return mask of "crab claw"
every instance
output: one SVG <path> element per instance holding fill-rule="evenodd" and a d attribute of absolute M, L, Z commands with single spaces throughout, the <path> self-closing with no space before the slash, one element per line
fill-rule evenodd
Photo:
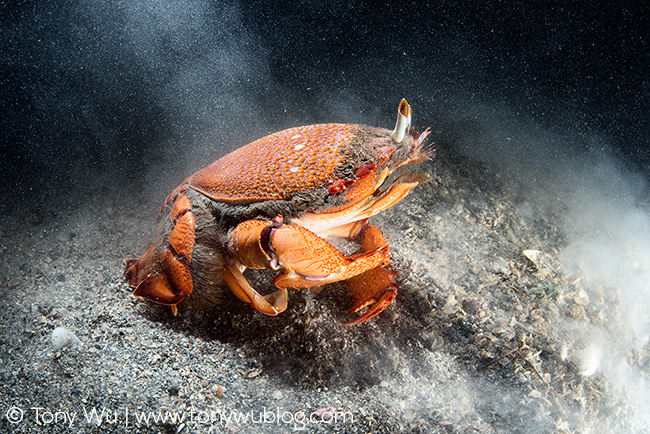
<path fill-rule="evenodd" d="M 234 295 L 243 301 L 250 304 L 257 310 L 267 315 L 274 316 L 286 310 L 288 299 L 287 289 L 283 288 L 273 293 L 263 296 L 250 286 L 242 271 L 246 267 L 256 269 L 278 269 L 277 260 L 273 258 L 268 246 L 268 241 L 272 230 L 284 224 L 280 215 L 270 221 L 254 220 L 248 220 L 241 223 L 234 229 L 231 237 L 233 253 L 235 263 L 226 266 L 223 271 L 224 279 Z"/>
<path fill-rule="evenodd" d="M 309 288 L 348 279 L 363 273 L 379 266 L 388 261 L 388 250 L 387 246 L 348 256 L 345 255 L 322 238 L 302 226 L 292 225 L 286 225 L 274 230 L 270 237 L 270 248 L 282 268 L 283 272 L 274 278 L 274 284 L 280 288 Z"/>
<path fill-rule="evenodd" d="M 347 279 L 347 287 L 356 300 L 348 312 L 356 312 L 368 306 L 367 312 L 345 325 L 359 324 L 377 315 L 393 302 L 399 287 L 392 278 L 399 272 L 389 269 L 389 248 L 385 237 L 377 227 L 369 224 L 366 219 L 350 223 L 328 231 L 329 235 L 347 238 L 361 246 L 360 251 L 350 256 L 345 255 L 318 235 L 299 225 L 287 225 L 278 217 L 271 221 L 251 220 L 239 224 L 232 233 L 232 240 L 234 263 L 225 268 L 224 277 L 232 292 L 239 298 L 267 315 L 276 315 L 286 309 L 287 299 L 286 288 L 310 288 Z M 246 268 L 281 270 L 273 282 L 281 290 L 269 295 L 262 296 L 250 286 L 240 270 Z"/>
<path fill-rule="evenodd" d="M 268 315 L 275 315 L 285 310 L 287 301 L 286 288 L 298 289 L 314 287 L 355 277 L 388 263 L 388 245 L 378 229 L 374 227 L 381 237 L 375 248 L 367 247 L 357 254 L 346 256 L 318 235 L 301 226 L 284 224 L 281 218 L 276 218 L 271 221 L 249 220 L 239 224 L 232 233 L 233 256 L 236 262 L 226 267 L 224 271 L 225 280 L 232 291 L 237 297 L 253 306 L 259 311 Z M 250 286 L 240 270 L 245 267 L 260 269 L 264 268 L 282 271 L 272 282 L 281 290 L 266 296 L 262 296 Z M 376 297 L 379 301 L 378 291 L 355 290 L 363 305 L 356 310 L 373 302 Z M 364 320 L 374 316 L 386 307 L 393 299 L 383 298 L 389 302 L 384 306 L 377 305 L 376 313 L 366 315 Z M 362 246 L 365 240 L 358 240 Z M 373 238 L 369 232 L 367 239 Z M 353 227 L 360 226 L 358 222 Z M 379 276 L 382 272 L 374 274 Z"/>
<path fill-rule="evenodd" d="M 384 246 L 352 255 L 346 256 L 322 238 L 304 227 L 296 225 L 285 225 L 277 218 L 272 221 L 251 220 L 243 222 L 236 227 L 232 236 L 234 258 L 240 264 L 248 268 L 282 270 L 273 283 L 280 289 L 291 288 L 298 289 L 318 286 L 351 278 L 388 262 L 388 247 Z"/>
<path fill-rule="evenodd" d="M 344 323 L 344 325 L 356 325 L 366 321 L 374 317 L 388 307 L 396 297 L 399 286 L 393 279 L 400 272 L 382 267 L 378 267 L 346 281 L 348 290 L 352 293 L 356 300 L 348 310 L 349 313 L 355 313 L 367 306 L 370 306 L 368 310 L 355 320 Z"/>
<path fill-rule="evenodd" d="M 391 269 L 387 258 L 381 266 L 371 269 L 357 276 L 351 278 L 346 282 L 348 291 L 353 295 L 355 301 L 348 311 L 350 313 L 355 313 L 366 307 L 370 307 L 361 316 L 344 324 L 345 325 L 356 325 L 371 319 L 389 306 L 396 296 L 399 286 L 393 279 L 399 272 Z M 360 253 L 371 251 L 381 248 L 388 250 L 388 242 L 380 229 L 376 226 L 369 224 L 367 218 L 338 228 L 338 235 L 349 239 L 360 245 Z"/>

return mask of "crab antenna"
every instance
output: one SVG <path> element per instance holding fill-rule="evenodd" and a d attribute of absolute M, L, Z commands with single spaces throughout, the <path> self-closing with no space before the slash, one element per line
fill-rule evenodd
<path fill-rule="evenodd" d="M 407 131 L 410 127 L 411 121 L 411 107 L 405 99 L 402 99 L 399 105 L 398 109 L 398 113 L 396 125 L 391 135 L 395 142 L 400 143 L 403 139 Z"/>

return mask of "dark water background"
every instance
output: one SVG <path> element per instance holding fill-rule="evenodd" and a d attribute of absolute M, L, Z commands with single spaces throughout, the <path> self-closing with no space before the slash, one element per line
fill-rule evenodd
<path fill-rule="evenodd" d="M 7 325 L 19 347 L 29 316 L 40 321 L 36 300 L 70 308 L 70 318 L 86 317 L 88 294 L 103 294 L 92 300 L 96 310 L 107 306 L 104 296 L 114 296 L 126 304 L 121 259 L 147 244 L 161 202 L 184 178 L 237 147 L 283 128 L 322 122 L 361 123 L 393 129 L 399 99 L 406 98 L 413 108 L 413 125 L 421 130 L 430 125 L 441 176 L 439 187 L 460 182 L 450 174 L 465 162 L 484 179 L 499 178 L 512 200 L 482 203 L 481 184 L 458 187 L 451 204 L 472 198 L 489 211 L 511 205 L 505 214 L 525 220 L 536 237 L 547 226 L 559 245 L 553 254 L 566 272 L 579 277 L 593 305 L 606 304 L 591 323 L 565 319 L 552 326 L 576 340 L 576 368 L 588 383 L 598 378 L 598 414 L 588 412 L 576 427 L 608 432 L 647 432 L 650 414 L 647 381 L 650 334 L 650 142 L 650 5 L 640 1 L 540 2 L 534 1 L 394 2 L 384 5 L 348 1 L 222 2 L 187 0 L 168 2 L 141 0 L 79 0 L 66 2 L 24 1 L 0 2 L 0 166 L 2 197 L 0 204 L 0 276 L 7 301 Z M 502 405 L 525 391 L 500 391 L 508 385 L 498 382 L 473 400 L 494 402 L 498 410 L 478 402 L 492 421 L 529 404 Z M 422 201 L 422 217 L 412 235 L 418 243 L 436 239 L 436 204 Z M 51 393 L 59 406 L 59 378 L 39 369 L 44 388 L 32 379 L 11 393 Z M 433 240 L 425 252 L 406 249 L 416 262 L 446 272 L 426 255 L 437 249 Z M 437 393 L 438 377 L 422 385 L 418 377 L 412 398 Z M 462 224 L 445 234 L 450 240 L 471 236 L 472 227 Z M 463 257 L 467 244 L 448 242 L 452 258 Z M 138 325 L 159 334 L 167 325 L 146 319 Z M 85 319 L 77 324 L 87 338 L 96 325 Z M 506 263 L 530 245 L 512 245 Z M 565 358 L 557 345 L 543 356 Z M 531 418 L 528 433 L 546 428 Z M 576 407 L 582 415 L 585 405 L 571 402 L 559 410 Z M 452 275 L 449 281 L 462 286 L 464 275 Z M 466 399 L 449 383 L 451 398 Z M 183 334 L 174 330 L 164 336 L 176 340 Z M 90 390 L 105 377 L 89 378 Z M 128 364 L 142 355 L 135 346 Z M 94 364 L 78 362 L 82 368 L 97 370 Z M 443 287 L 443 301 L 453 291 Z M 37 323 L 43 332 L 51 323 Z M 481 255 L 483 266 L 493 259 Z"/>
<path fill-rule="evenodd" d="M 414 125 L 423 128 L 431 124 L 440 137 L 453 137 L 471 130 L 472 147 L 485 157 L 527 153 L 525 139 L 509 141 L 514 130 L 552 133 L 554 145 L 531 156 L 532 162 L 543 166 L 566 155 L 579 158 L 598 158 L 602 154 L 613 154 L 632 170 L 648 174 L 650 119 L 650 9 L 645 2 L 392 2 L 386 5 L 344 1 L 232 2 L 183 1 L 175 2 L 81 0 L 73 2 L 2 2 L 0 13 L 1 72 L 0 165 L 3 176 L 3 194 L 31 204 L 34 200 L 61 209 L 85 196 L 139 190 L 161 197 L 189 174 L 236 147 L 278 129 L 304 124 L 338 121 L 392 127 L 394 110 L 401 97 L 406 97 L 414 108 Z M 483 140 L 496 117 L 506 140 Z M 439 146 L 453 146 L 453 140 L 442 141 Z"/>

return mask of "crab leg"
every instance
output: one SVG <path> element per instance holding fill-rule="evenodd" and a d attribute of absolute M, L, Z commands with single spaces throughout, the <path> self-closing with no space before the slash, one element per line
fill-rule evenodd
<path fill-rule="evenodd" d="M 385 267 L 390 266 L 388 259 L 380 266 L 369 270 L 346 281 L 347 288 L 356 300 L 348 310 L 349 314 L 356 312 L 370 305 L 368 310 L 358 318 L 344 324 L 347 325 L 355 325 L 367 321 L 381 312 L 392 303 L 397 293 L 399 286 L 393 279 L 399 272 Z M 359 253 L 373 251 L 379 248 L 388 249 L 388 242 L 379 228 L 368 223 L 368 219 L 365 219 L 327 230 L 326 235 L 346 238 L 361 245 Z"/>
<path fill-rule="evenodd" d="M 133 295 L 151 300 L 155 302 L 168 305 L 174 315 L 178 314 L 176 305 L 193 292 L 193 283 L 190 266 L 192 259 L 195 235 L 195 219 L 191 209 L 191 204 L 186 195 L 181 192 L 174 196 L 169 218 L 174 225 L 167 239 L 167 248 L 162 250 L 151 248 L 139 259 L 125 259 L 126 268 L 124 274 L 128 281 L 129 285 L 135 287 Z"/>
<path fill-rule="evenodd" d="M 354 325 L 359 324 L 368 320 L 380 313 L 392 303 L 397 294 L 399 286 L 394 280 L 394 276 L 400 272 L 387 268 L 379 267 L 368 271 L 361 275 L 353 277 L 346 282 L 348 290 L 352 293 L 356 300 L 348 310 L 349 314 L 357 312 L 365 307 L 370 306 L 361 316 L 354 320 L 344 323 L 344 325 Z"/>
<path fill-rule="evenodd" d="M 266 296 L 262 296 L 254 289 L 250 285 L 237 266 L 230 265 L 224 268 L 224 279 L 233 293 L 241 300 L 252 305 L 257 310 L 267 315 L 274 316 L 286 310 L 288 298 L 286 289 L 282 289 Z"/>

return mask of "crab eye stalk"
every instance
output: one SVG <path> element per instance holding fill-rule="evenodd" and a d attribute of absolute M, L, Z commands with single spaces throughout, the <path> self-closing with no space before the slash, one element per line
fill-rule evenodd
<path fill-rule="evenodd" d="M 405 99 L 402 99 L 399 105 L 397 119 L 395 128 L 392 133 L 391 136 L 396 143 L 401 143 L 410 127 L 411 123 L 411 107 Z"/>

